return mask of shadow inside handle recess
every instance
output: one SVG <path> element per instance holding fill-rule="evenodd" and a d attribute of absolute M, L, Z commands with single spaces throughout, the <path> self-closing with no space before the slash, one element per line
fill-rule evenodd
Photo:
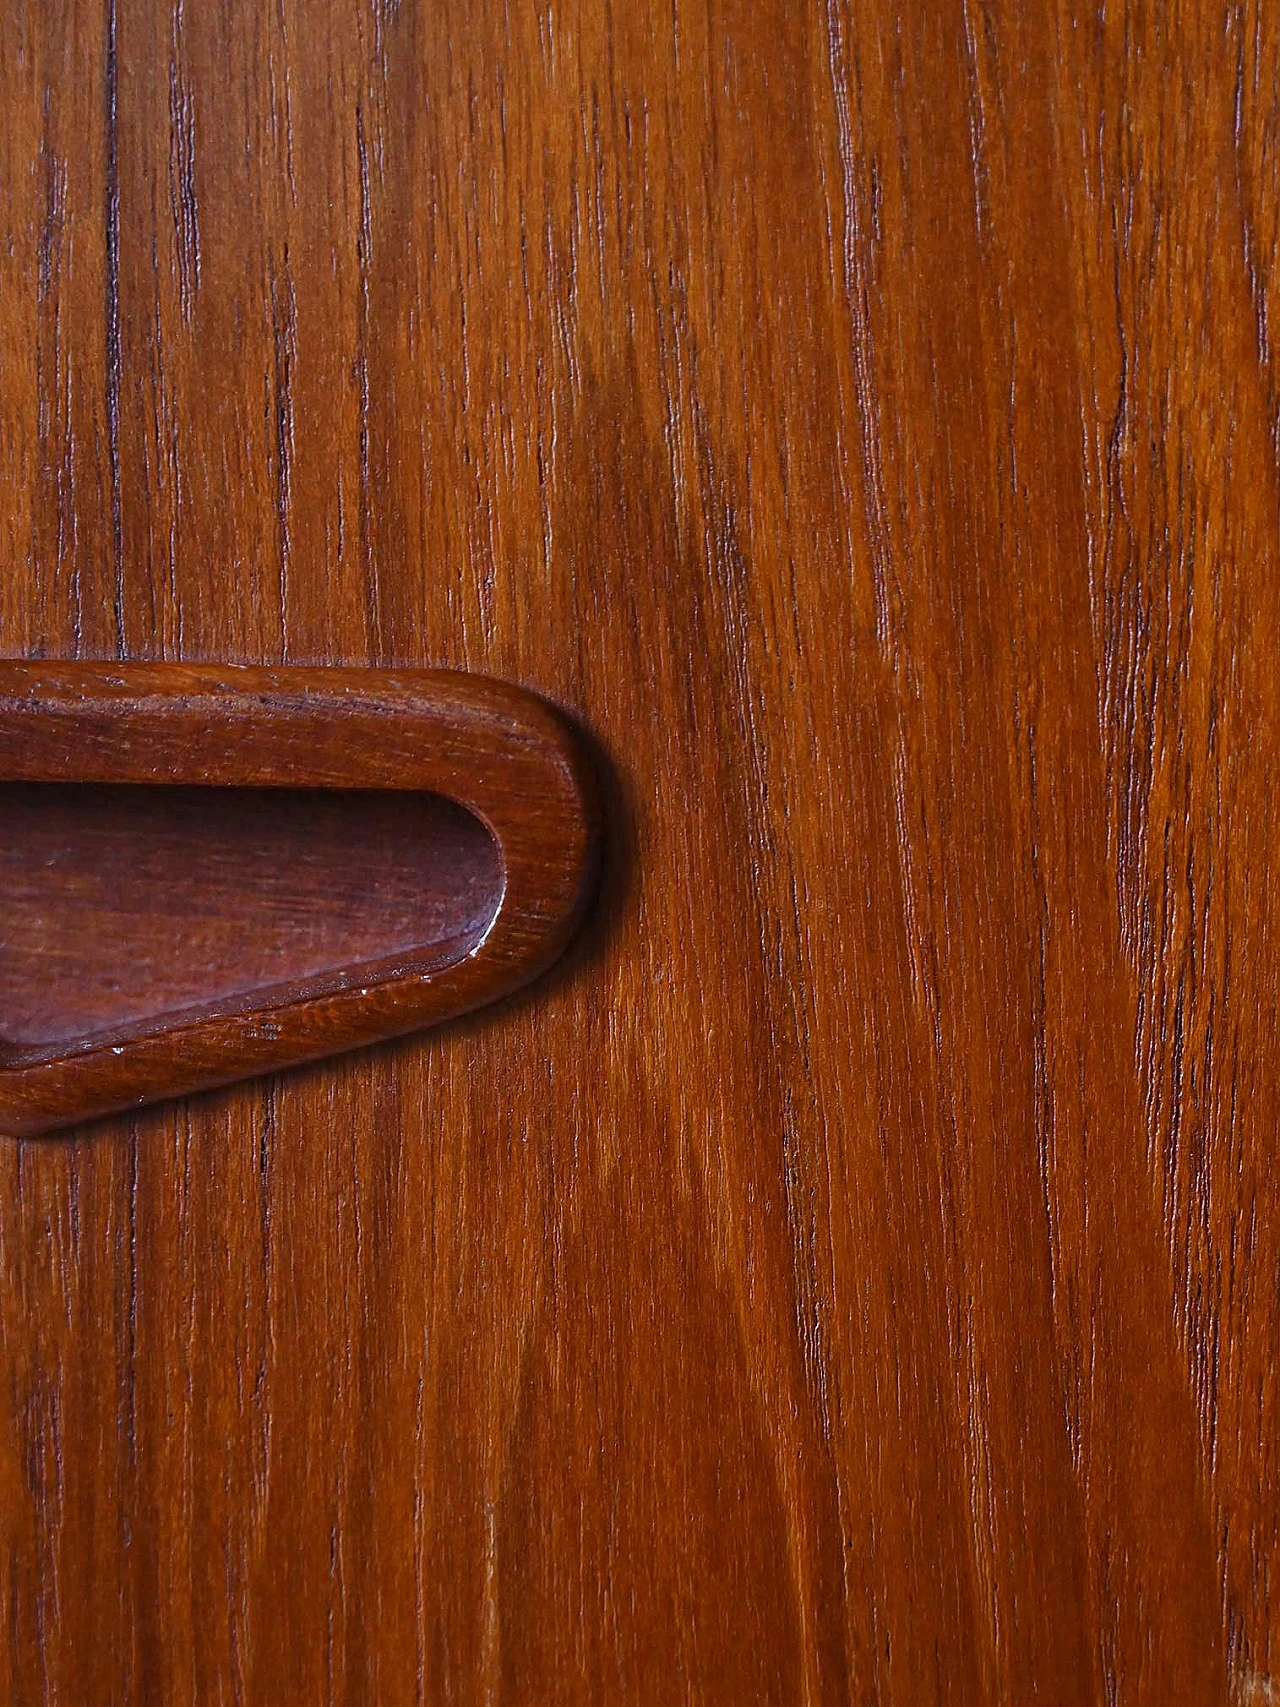
<path fill-rule="evenodd" d="M 406 972 L 436 972 L 464 957 L 482 940 L 503 898 L 503 862 L 493 837 L 473 814 L 438 795 L 415 793 L 42 783 L 0 783 L 0 1066 L 24 1065 L 157 1033 L 210 1016 L 249 1013 Z"/>

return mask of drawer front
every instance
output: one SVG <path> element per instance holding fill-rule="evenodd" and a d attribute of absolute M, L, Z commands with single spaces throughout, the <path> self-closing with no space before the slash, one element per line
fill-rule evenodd
<path fill-rule="evenodd" d="M 1280 1697 L 1276 947 L 1277 642 L 1275 19 L 1266 7 L 1132 9 L 859 0 L 504 5 L 480 0 L 11 1 L 0 24 L 0 654 L 9 659 L 476 671 L 533 690 L 581 729 L 604 803 L 602 888 L 566 958 L 518 996 L 414 1037 L 0 1147 L 0 1694 L 13 1703 L 829 1704 L 1264 1704 Z"/>

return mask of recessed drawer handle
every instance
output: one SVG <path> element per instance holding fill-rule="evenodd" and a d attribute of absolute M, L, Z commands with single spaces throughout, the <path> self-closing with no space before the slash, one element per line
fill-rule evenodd
<path fill-rule="evenodd" d="M 134 665 L 0 663 L 0 1131 L 23 1135 L 288 1066 L 425 1027 L 505 995 L 544 969 L 564 946 L 587 900 L 595 863 L 596 823 L 588 766 L 576 736 L 541 700 L 508 684 L 457 672 Z"/>

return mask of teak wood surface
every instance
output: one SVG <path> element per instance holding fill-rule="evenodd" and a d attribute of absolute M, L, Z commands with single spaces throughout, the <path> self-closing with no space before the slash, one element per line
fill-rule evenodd
<path fill-rule="evenodd" d="M 165 830 L 162 795 L 169 787 L 413 791 L 465 806 L 491 833 L 501 865 L 500 888 L 478 941 L 463 939 L 442 964 L 394 949 L 367 966 L 329 965 L 320 975 L 200 1005 L 197 976 L 195 1008 L 148 1025 L 113 1026 L 72 1049 L 0 1036 L 0 1132 L 27 1134 L 386 1039 L 436 1023 L 508 994 L 543 970 L 562 949 L 588 900 L 597 836 L 595 790 L 585 755 L 568 727 L 533 696 L 502 683 L 452 672 L 0 663 L 0 813 L 10 804 L 9 784 L 145 785 L 160 797 L 150 833 L 183 846 L 177 824 Z M 158 962 L 149 945 L 158 933 L 199 955 L 198 937 L 172 915 L 173 900 L 158 886 L 121 915 L 69 908 L 89 960 L 104 929 L 113 930 L 117 978 L 127 989 L 130 957 Z M 9 924 L 0 918 L 0 1035 L 22 990 L 6 987 L 39 972 L 3 964 Z M 250 918 L 252 896 L 186 894 L 185 906 Z M 46 979 L 74 977 L 75 941 L 63 942 L 54 923 Z M 323 907 L 325 870 L 296 857 L 300 889 L 311 887 L 310 905 Z M 0 851 L 16 838 L 19 871 L 30 809 L 15 801 L 13 831 L 0 824 Z M 83 840 L 111 807 L 90 793 L 80 796 Z M 457 856 L 457 848 L 423 846 L 423 889 L 432 883 L 431 865 Z M 78 853 L 73 827 L 51 856 L 68 869 Z M 31 843 L 36 858 L 50 858 L 46 840 Z"/>
<path fill-rule="evenodd" d="M 532 995 L 410 1041 L 0 1153 L 0 1696 L 17 1703 L 872 1704 L 876 1707 L 1264 1707 L 1280 1695 L 1280 1038 L 1278 433 L 1280 10 L 1262 0 L 915 0 L 491 3 L 480 0 L 12 0 L 0 24 L 0 651 L 13 657 L 461 667 L 529 685 L 598 733 L 613 827 L 602 902 L 584 945 Z"/>

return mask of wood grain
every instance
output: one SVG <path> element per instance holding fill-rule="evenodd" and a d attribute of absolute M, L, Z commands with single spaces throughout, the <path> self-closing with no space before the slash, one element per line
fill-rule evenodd
<path fill-rule="evenodd" d="M 553 963 L 583 916 L 598 870 L 597 789 L 586 752 L 570 727 L 537 697 L 506 684 L 459 672 L 275 669 L 244 666 L 41 664 L 0 663 L 0 805 L 11 804 L 10 819 L 0 831 L 0 869 L 11 867 L 10 922 L 0 932 L 0 1132 L 28 1135 L 404 1035 L 506 996 Z M 248 898 L 229 896 L 225 873 L 204 893 L 199 858 L 187 852 L 193 833 L 174 824 L 190 789 L 288 791 L 301 787 L 324 790 L 383 789 L 460 806 L 490 851 L 488 893 L 477 914 L 454 904 L 449 921 L 388 946 L 375 957 L 302 969 L 301 888 L 309 882 L 313 907 L 325 882 L 315 858 L 300 854 L 291 861 L 292 971 L 250 994 L 246 981 L 262 962 L 263 940 L 238 954 L 179 971 L 174 958 L 200 959 L 200 935 L 190 921 L 222 900 L 249 930 Z M 153 792 L 153 881 L 116 880 L 128 893 L 119 912 L 51 894 L 47 846 L 22 785 L 59 786 L 67 781 Z M 121 1011 L 95 1032 L 54 1043 L 20 1034 L 35 970 L 22 944 L 33 936 L 44 947 L 48 993 L 67 982 L 62 962 L 83 952 L 87 966 L 106 955 L 118 981 L 129 976 L 130 958 L 151 968 L 150 1024 L 127 1023 Z M 92 863 L 95 828 L 85 823 L 82 846 L 63 847 L 54 889 Z M 418 861 L 446 862 L 461 849 L 456 836 L 437 837 Z M 243 876 L 263 859 L 245 844 L 241 822 L 237 868 Z M 281 791 L 276 837 L 289 835 L 288 800 Z M 365 911 L 380 856 L 366 860 Z M 31 915 L 32 896 L 46 896 L 53 916 Z M 162 873 L 182 856 L 189 870 L 170 882 Z M 472 886 L 465 871 L 450 886 L 460 898 Z M 435 879 L 419 878 L 419 906 L 425 905 Z M 357 856 L 361 831 L 352 827 L 347 859 Z M 222 804 L 221 847 L 226 855 L 228 805 Z M 327 903 L 336 917 L 342 894 L 331 891 Z M 178 987 L 198 998 L 174 1004 Z M 81 791 L 80 808 L 102 797 Z M 10 804 L 4 783 L 21 786 Z"/>
<path fill-rule="evenodd" d="M 524 682 L 586 720 L 612 758 L 614 841 L 598 928 L 569 970 L 535 1001 L 390 1049 L 0 1158 L 2 1687 L 15 1702 L 1003 1703 L 1261 1705 L 1280 1693 L 1277 1085 L 1277 287 L 1280 18 L 1260 0 L 1029 6 L 1006 0 L 537 4 L 21 0 L 0 23 L 0 649 L 13 656 L 461 666 Z"/>

